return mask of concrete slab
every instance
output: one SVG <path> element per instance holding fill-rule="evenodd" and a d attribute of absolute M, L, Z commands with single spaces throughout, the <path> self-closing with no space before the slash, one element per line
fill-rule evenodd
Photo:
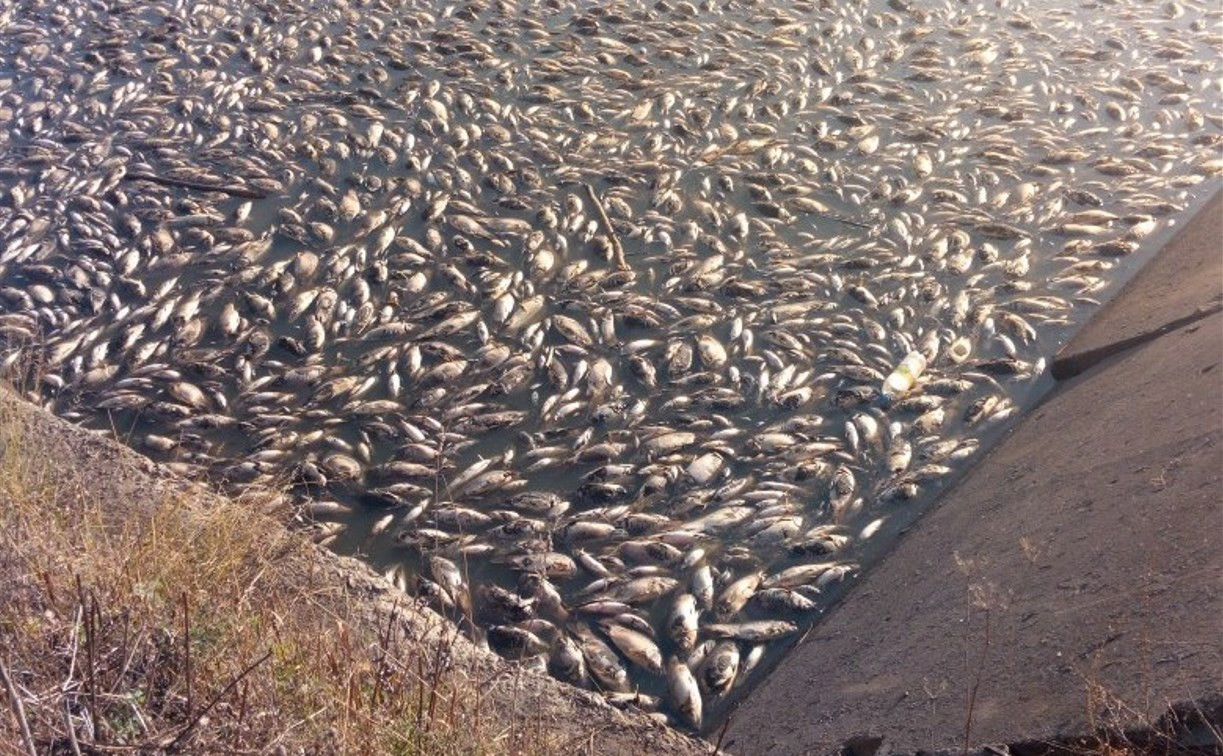
<path fill-rule="evenodd" d="M 1212 313 L 1223 311 L 1223 191 L 1218 191 L 1198 212 L 1196 216 L 1171 239 L 1154 259 L 1065 346 L 1053 360 L 1051 368 L 1054 377 L 1060 379 L 1071 377 L 1113 354 Z"/>
<path fill-rule="evenodd" d="M 882 735 L 884 752 L 948 748 L 1085 733 L 1102 724 L 1126 727 L 1150 723 L 1174 701 L 1206 700 L 1223 692 L 1223 344 L 1223 314 L 1213 314 L 1107 360 L 1060 386 L 947 495 L 733 713 L 723 744 L 738 754 L 827 753 L 855 735 Z M 1115 325 L 1096 324 L 1080 343 L 1088 344 L 1147 328 L 1173 313 L 1185 313 L 1220 292 L 1223 278 L 1207 264 L 1220 239 L 1217 196 L 1202 229 L 1189 228 L 1165 251 L 1151 268 L 1154 284 L 1137 279 L 1101 315 Z"/>

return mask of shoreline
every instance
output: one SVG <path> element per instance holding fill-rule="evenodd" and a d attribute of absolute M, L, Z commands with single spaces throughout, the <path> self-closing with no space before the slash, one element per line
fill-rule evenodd
<path fill-rule="evenodd" d="M 401 725 L 431 752 L 480 753 L 653 753 L 685 756 L 710 753 L 711 745 L 659 724 L 643 713 L 615 709 L 599 696 L 525 669 L 471 643 L 451 621 L 418 604 L 357 559 L 336 554 L 287 527 L 284 508 L 275 492 L 254 492 L 235 501 L 182 477 L 102 434 L 81 429 L 29 403 L 7 388 L 0 390 L 0 499 L 8 539 L 0 563 L 5 605 L 0 614 L 0 668 L 28 693 L 14 697 L 0 684 L 0 740 L 18 749 L 28 728 L 35 752 L 92 745 L 155 752 L 255 743 L 261 751 L 277 746 L 242 730 L 247 687 L 272 686 L 279 695 L 307 688 L 327 703 L 310 722 L 264 722 L 265 728 L 297 731 L 295 746 L 319 753 L 361 752 L 364 733 L 341 739 L 355 721 L 385 728 Z M 70 664 L 60 653 L 64 638 L 89 638 L 93 631 L 103 643 L 132 644 L 124 656 L 154 661 L 166 681 L 160 708 L 150 704 L 140 680 L 123 683 L 124 673 L 98 660 L 98 678 L 138 698 L 120 701 L 136 713 L 143 735 L 127 720 L 105 727 L 115 712 L 81 692 L 92 689 L 81 640 L 74 646 Z M 405 705 L 420 718 L 416 695 L 429 706 L 425 736 L 418 735 L 421 724 L 376 715 L 391 683 L 350 712 L 344 687 L 390 675 L 398 669 Z M 177 649 L 184 636 L 192 638 L 186 659 L 142 647 L 140 638 L 165 637 Z M 238 603 L 209 581 L 232 577 L 249 584 Z M 74 631 L 73 613 L 96 610 L 104 621 L 92 630 Z M 200 714 L 207 674 L 214 672 L 213 709 Z M 34 690 L 62 689 L 57 715 Z M 103 575 L 79 560 L 92 558 L 124 569 Z M 173 575 L 165 597 L 155 581 L 133 574 Z M 328 680 L 320 656 L 346 659 Z M 107 636 L 113 620 L 144 631 Z M 71 738 L 63 722 L 64 705 L 75 711 Z M 181 626 L 187 594 L 193 594 L 189 627 Z M 228 667 L 249 662 L 258 659 L 240 678 Z M 241 645 L 210 649 L 210 636 Z M 277 587 L 287 595 L 259 595 L 258 586 Z M 272 700 L 267 717 L 274 719 L 286 703 Z M 209 561 L 231 558 L 240 563 L 220 569 Z M 59 574 L 38 573 L 39 556 Z M 317 691 L 338 685 L 339 699 Z M 70 588 L 83 585 L 82 599 Z"/>
<path fill-rule="evenodd" d="M 1199 702 L 1218 726 L 1223 658 L 1219 619 L 1223 614 L 1223 553 L 1214 539 L 1223 524 L 1219 495 L 1223 488 L 1223 247 L 1223 193 L 1217 193 L 1057 355 L 1063 380 L 971 469 L 733 713 L 725 745 L 739 754 L 828 753 L 849 741 L 874 744 L 863 753 L 973 748 L 988 743 L 1055 742 L 1105 729 L 1121 731 L 1154 726 L 1170 704 Z"/>

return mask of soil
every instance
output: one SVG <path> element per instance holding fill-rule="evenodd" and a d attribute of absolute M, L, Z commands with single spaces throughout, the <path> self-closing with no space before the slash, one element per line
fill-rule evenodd
<path fill-rule="evenodd" d="M 288 553 L 277 567 L 294 576 L 294 585 L 312 586 L 318 595 L 346 604 L 349 618 L 377 635 L 394 623 L 401 637 L 445 645 L 450 662 L 481 682 L 489 715 L 507 723 L 514 720 L 536 722 L 547 734 L 546 742 L 564 744 L 559 752 L 599 754 L 670 754 L 676 756 L 711 753 L 711 745 L 659 724 L 643 713 L 614 709 L 598 696 L 522 668 L 472 644 L 464 635 L 455 632 L 453 624 L 430 610 L 411 604 L 409 598 L 359 561 L 307 543 L 307 548 Z M 72 491 L 84 481 L 91 493 L 113 502 L 111 513 L 116 519 L 143 509 L 154 509 L 169 491 L 187 490 L 193 498 L 205 500 L 214 495 L 193 482 L 188 482 L 107 436 L 78 428 L 32 405 L 17 401 L 10 390 L 0 391 L 0 400 L 12 407 L 21 426 L 18 438 L 37 438 L 39 451 L 57 462 L 51 483 Z M 269 529 L 285 527 L 265 512 Z"/>
<path fill-rule="evenodd" d="M 888 753 L 976 747 L 989 743 L 1052 742 L 1107 726 L 1122 729 L 1152 725 L 1171 703 L 1209 710 L 1223 688 L 1223 444 L 1223 314 L 1207 312 L 1223 291 L 1223 198 L 1217 195 L 1065 350 L 1065 356 L 1098 350 L 1094 366 L 1058 386 L 952 490 L 734 712 L 724 743 L 730 751 L 745 754 L 828 753 L 852 738 Z M 1118 353 L 1108 345 L 1123 341 L 1130 347 Z"/>

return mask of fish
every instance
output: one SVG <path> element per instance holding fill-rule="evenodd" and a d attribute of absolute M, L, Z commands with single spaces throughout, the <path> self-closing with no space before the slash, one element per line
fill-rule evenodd
<path fill-rule="evenodd" d="M 673 605 L 666 624 L 667 635 L 673 640 L 680 651 L 684 653 L 690 652 L 695 646 L 699 630 L 699 621 L 696 597 L 688 593 L 678 595 Z"/>
<path fill-rule="evenodd" d="M 126 34 L 129 11 L 34 0 L 8 12 L 2 47 L 16 66 L 0 109 L 0 370 L 30 400 L 93 431 L 123 426 L 142 454 L 233 491 L 284 481 L 305 537 L 372 558 L 392 583 L 484 635 L 495 652 L 699 732 L 725 715 L 728 690 L 753 684 L 752 668 L 831 605 L 896 529 L 883 527 L 894 509 L 931 494 L 982 451 L 981 431 L 1013 421 L 1056 344 L 1115 291 L 1126 269 L 1218 185 L 1217 41 L 1203 2 L 1007 12 L 946 2 L 843 5 L 815 34 L 805 4 L 773 3 L 765 14 L 735 4 L 590 7 L 559 0 L 545 10 L 494 3 L 451 9 L 282 2 L 275 13 L 227 1 L 173 33 Z M 905 397 L 883 402 L 878 386 L 913 351 L 929 363 Z M 177 19 L 173 2 L 150 0 L 141 11 Z"/>
<path fill-rule="evenodd" d="M 668 658 L 667 667 L 667 675 L 672 704 L 688 726 L 700 732 L 703 720 L 703 703 L 695 676 L 687 665 L 677 657 Z"/>
<path fill-rule="evenodd" d="M 714 638 L 731 638 L 753 642 L 759 642 L 770 641 L 796 633 L 798 629 L 797 625 L 791 622 L 778 620 L 767 620 L 763 621 L 752 621 L 734 624 L 709 624 L 703 628 L 704 632 Z"/>
<path fill-rule="evenodd" d="M 633 663 L 653 674 L 663 675 L 663 661 L 660 649 L 648 636 L 612 621 L 606 621 L 600 624 L 603 629 L 616 648 Z"/>
<path fill-rule="evenodd" d="M 722 641 L 717 643 L 707 655 L 704 660 L 700 670 L 700 680 L 706 690 L 715 696 L 723 694 L 732 687 L 738 675 L 741 657 L 737 643 L 729 641 Z"/>

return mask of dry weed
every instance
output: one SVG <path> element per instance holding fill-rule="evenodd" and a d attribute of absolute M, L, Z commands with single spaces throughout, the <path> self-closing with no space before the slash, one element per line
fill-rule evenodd
<path fill-rule="evenodd" d="M 106 501 L 83 474 L 61 468 L 26 432 L 9 399 L 0 399 L 0 679 L 0 740 L 20 753 L 251 752 L 447 754 L 548 752 L 546 740 L 531 723 L 508 724 L 482 707 L 480 671 L 453 659 L 445 628 L 437 628 L 428 644 L 412 634 L 395 610 L 371 621 L 367 603 L 354 601 L 345 587 L 316 573 L 310 544 L 254 512 L 267 510 L 278 498 L 266 492 L 232 500 L 165 488 L 137 502 Z"/>

